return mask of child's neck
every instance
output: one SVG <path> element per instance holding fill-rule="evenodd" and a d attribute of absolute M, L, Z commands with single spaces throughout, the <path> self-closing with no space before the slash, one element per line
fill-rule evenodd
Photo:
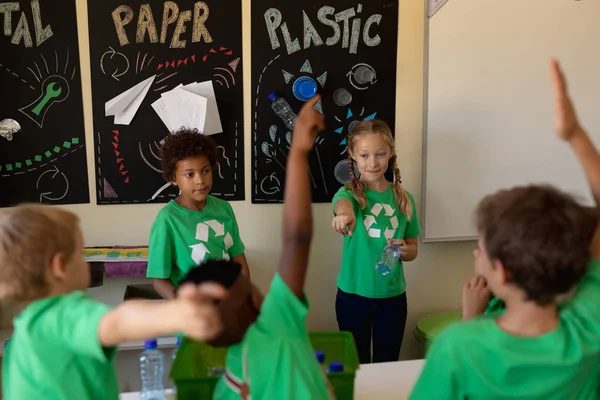
<path fill-rule="evenodd" d="M 363 181 L 367 186 L 370 190 L 372 190 L 376 192 L 383 192 L 388 189 L 388 188 L 390 184 L 385 178 L 386 177 L 380 177 L 382 178 L 376 181 Z"/>
<path fill-rule="evenodd" d="M 558 326 L 559 320 L 557 305 L 554 303 L 545 306 L 541 306 L 533 302 L 520 300 L 518 301 L 506 301 L 506 311 L 502 316 L 496 319 L 498 326 L 504 331 L 515 336 L 530 337 L 540 336 L 548 333 L 554 330 Z"/>
<path fill-rule="evenodd" d="M 205 207 L 207 203 L 207 201 L 205 200 L 201 202 L 197 202 L 189 198 L 182 195 L 180 195 L 174 200 L 182 207 L 190 210 L 197 211 L 202 211 Z"/>

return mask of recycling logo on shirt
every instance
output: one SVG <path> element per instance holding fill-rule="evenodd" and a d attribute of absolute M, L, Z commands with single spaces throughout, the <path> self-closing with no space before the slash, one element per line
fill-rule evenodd
<path fill-rule="evenodd" d="M 369 237 L 376 238 L 381 238 L 382 228 L 385 227 L 383 234 L 386 239 L 392 239 L 399 225 L 397 217 L 394 215 L 396 210 L 391 206 L 389 204 L 375 203 L 370 210 L 371 214 L 366 214 L 364 220 L 365 229 L 367 230 Z"/>
<path fill-rule="evenodd" d="M 227 232 L 225 232 L 225 225 L 215 220 L 211 220 L 201 223 L 196 224 L 196 231 L 195 238 L 202 242 L 188 247 L 192 248 L 191 259 L 197 264 L 199 264 L 205 260 L 206 255 L 211 253 L 206 246 L 212 230 L 214 238 L 223 237 L 223 241 L 225 246 L 225 250 L 222 250 L 222 259 L 229 260 L 229 256 L 227 252 L 234 244 L 232 236 Z"/>

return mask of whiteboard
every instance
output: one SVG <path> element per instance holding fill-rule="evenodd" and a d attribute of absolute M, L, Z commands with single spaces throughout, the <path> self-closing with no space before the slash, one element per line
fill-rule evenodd
<path fill-rule="evenodd" d="M 439 6 L 428 22 L 426 30 L 423 156 L 423 241 L 472 240 L 477 234 L 474 222 L 474 213 L 480 200 L 486 195 L 503 188 L 534 183 L 550 183 L 577 196 L 582 202 L 592 205 L 591 196 L 582 171 L 568 145 L 557 138 L 554 131 L 553 98 L 548 62 L 551 57 L 558 58 L 566 74 L 580 120 L 596 144 L 600 142 L 600 0 L 449 0 L 442 5 L 440 0 L 430 0 Z"/>

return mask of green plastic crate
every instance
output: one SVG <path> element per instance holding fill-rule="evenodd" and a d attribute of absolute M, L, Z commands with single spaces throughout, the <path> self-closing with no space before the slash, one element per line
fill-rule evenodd
<path fill-rule="evenodd" d="M 219 378 L 207 375 L 213 367 L 224 367 L 227 348 L 213 348 L 204 343 L 184 338 L 181 343 L 171 370 L 170 376 L 176 387 L 178 400 L 201 400 L 211 399 Z M 358 356 L 352 335 L 348 332 L 313 332 L 308 334 L 314 350 L 324 351 L 326 357 L 325 362 L 327 366 L 332 361 L 342 361 L 344 365 L 344 372 L 327 375 L 335 390 L 336 398 L 340 400 L 352 400 L 354 396 L 354 385 L 355 373 L 359 366 Z"/>

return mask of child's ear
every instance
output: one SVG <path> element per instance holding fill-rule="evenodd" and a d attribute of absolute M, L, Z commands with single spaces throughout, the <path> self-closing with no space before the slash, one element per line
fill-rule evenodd
<path fill-rule="evenodd" d="M 495 268 L 497 272 L 500 276 L 500 279 L 502 284 L 506 284 L 510 282 L 511 281 L 510 272 L 504 266 L 501 261 L 497 260 L 493 260 L 494 264 L 496 268 Z"/>
<path fill-rule="evenodd" d="M 53 277 L 59 280 L 64 280 L 67 276 L 67 263 L 65 262 L 66 258 L 63 253 L 57 253 L 51 258 L 50 268 L 50 272 Z"/>

